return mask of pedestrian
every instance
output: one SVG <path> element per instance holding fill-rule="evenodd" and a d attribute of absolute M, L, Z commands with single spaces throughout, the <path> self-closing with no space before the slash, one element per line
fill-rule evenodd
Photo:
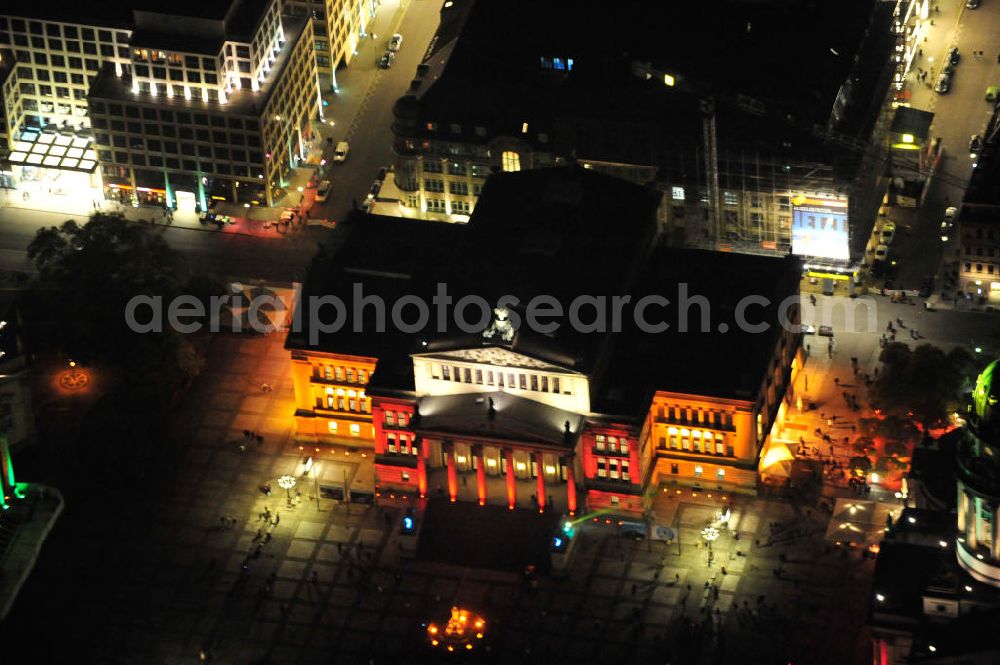
<path fill-rule="evenodd" d="M 840 381 L 839 377 L 835 377 L 834 379 L 835 385 L 839 387 Z"/>
<path fill-rule="evenodd" d="M 256 438 L 256 442 L 258 446 L 262 445 L 264 439 L 262 435 L 257 435 Z"/>
<path fill-rule="evenodd" d="M 675 583 L 679 583 L 680 581 L 680 577 L 679 573 L 675 573 Z"/>
<path fill-rule="evenodd" d="M 250 439 L 251 435 L 251 433 L 249 430 L 245 429 L 244 431 L 243 429 L 244 438 L 246 439 Z"/>
<path fill-rule="evenodd" d="M 280 523 L 280 513 L 276 512 L 273 524 L 276 526 Z"/>

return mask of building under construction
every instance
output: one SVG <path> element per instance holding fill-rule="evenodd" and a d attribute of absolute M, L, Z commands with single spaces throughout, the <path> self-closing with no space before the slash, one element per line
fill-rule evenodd
<path fill-rule="evenodd" d="M 454 0 L 443 7 L 440 28 L 406 95 L 397 102 L 394 121 L 395 177 L 403 216 L 465 222 L 488 174 L 573 162 L 661 190 L 660 229 L 669 244 L 753 253 L 801 254 L 816 262 L 845 267 L 861 258 L 884 188 L 886 135 L 899 41 L 899 17 L 908 3 L 847 0 L 831 11 L 826 3 L 779 0 L 654 3 L 630 0 L 573 18 L 573 31 L 561 29 L 567 16 L 586 10 L 566 0 L 547 3 Z"/>

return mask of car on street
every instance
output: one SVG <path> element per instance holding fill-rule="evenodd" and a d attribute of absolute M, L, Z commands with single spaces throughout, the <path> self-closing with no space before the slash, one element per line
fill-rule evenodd
<path fill-rule="evenodd" d="M 331 188 L 331 182 L 328 180 L 323 180 L 319 185 L 317 189 L 316 200 L 318 202 L 322 202 L 326 201 L 329 195 Z"/>
<path fill-rule="evenodd" d="M 341 141 L 336 146 L 333 158 L 334 162 L 345 162 L 349 152 L 349 143 L 346 141 Z"/>
<path fill-rule="evenodd" d="M 888 248 L 886 244 L 881 244 L 876 247 L 874 254 L 875 260 L 886 260 L 888 253 Z"/>
<path fill-rule="evenodd" d="M 947 62 L 953 67 L 958 65 L 961 59 L 961 55 L 957 46 L 951 48 L 948 53 Z"/>
<path fill-rule="evenodd" d="M 380 167 L 377 173 L 376 180 L 380 181 L 384 181 L 385 178 L 388 172 L 388 167 Z"/>
<path fill-rule="evenodd" d="M 967 8 L 971 9 L 975 9 L 979 7 L 981 3 L 981 0 L 967 0 L 966 5 Z"/>
<path fill-rule="evenodd" d="M 832 326 L 826 325 L 821 325 L 818 330 L 818 334 L 821 336 L 830 337 L 834 337 L 834 331 Z"/>
<path fill-rule="evenodd" d="M 1000 86 L 993 85 L 988 87 L 985 94 L 985 100 L 988 102 L 995 102 L 1000 94 Z"/>
<path fill-rule="evenodd" d="M 366 199 L 374 199 L 378 194 L 381 188 L 382 182 L 379 180 L 377 180 L 372 183 Z"/>
<path fill-rule="evenodd" d="M 952 72 L 947 70 L 942 72 L 935 86 L 935 91 L 939 94 L 945 94 L 949 92 L 952 82 Z"/>
<path fill-rule="evenodd" d="M 812 335 L 816 333 L 816 329 L 815 326 L 808 324 L 799 324 L 799 331 L 807 335 Z"/>
<path fill-rule="evenodd" d="M 983 140 L 981 134 L 975 134 L 971 136 L 969 147 L 970 157 L 975 160 L 982 149 Z"/>
<path fill-rule="evenodd" d="M 954 225 L 954 221 L 957 214 L 957 207 L 951 206 L 946 209 L 943 220 L 940 225 L 942 242 L 948 242 Z"/>
<path fill-rule="evenodd" d="M 886 222 L 883 226 L 880 235 L 881 244 L 887 245 L 891 244 L 894 238 L 896 227 L 895 222 Z"/>
<path fill-rule="evenodd" d="M 391 67 L 394 61 L 394 53 L 391 51 L 386 51 L 381 57 L 377 65 L 382 69 L 387 69 Z"/>
<path fill-rule="evenodd" d="M 403 38 L 401 34 L 396 33 L 392 35 L 388 45 L 388 50 L 395 52 L 400 50 L 401 45 Z"/>
<path fill-rule="evenodd" d="M 360 210 L 365 213 L 371 213 L 375 203 L 374 199 L 367 199 L 360 204 Z"/>

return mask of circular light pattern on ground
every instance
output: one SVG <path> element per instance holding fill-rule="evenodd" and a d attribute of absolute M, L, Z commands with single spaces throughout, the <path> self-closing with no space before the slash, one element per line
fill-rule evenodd
<path fill-rule="evenodd" d="M 486 623 L 482 617 L 469 610 L 454 605 L 447 623 L 442 627 L 435 623 L 427 624 L 427 635 L 431 645 L 445 649 L 450 652 L 473 649 L 476 642 L 484 638 Z"/>

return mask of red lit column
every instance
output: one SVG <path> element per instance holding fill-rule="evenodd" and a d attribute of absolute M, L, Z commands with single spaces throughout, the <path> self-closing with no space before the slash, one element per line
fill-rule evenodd
<path fill-rule="evenodd" d="M 513 510 L 516 504 L 516 493 L 515 474 L 513 457 L 513 453 L 512 449 L 508 448 L 503 451 L 506 461 L 506 480 L 509 509 Z"/>
<path fill-rule="evenodd" d="M 485 467 L 483 448 L 482 446 L 477 446 L 474 452 L 477 468 L 477 484 L 479 503 L 481 505 L 485 505 L 487 496 L 486 486 Z"/>
<path fill-rule="evenodd" d="M 562 458 L 566 468 L 566 486 L 568 509 L 569 515 L 575 515 L 577 503 L 573 461 L 573 457 Z"/>
<path fill-rule="evenodd" d="M 534 452 L 534 459 L 537 470 L 538 496 L 537 498 L 540 512 L 544 510 L 546 502 L 544 478 L 543 455 L 541 452 Z"/>
<path fill-rule="evenodd" d="M 456 464 L 454 443 L 448 442 L 447 457 L 447 475 L 449 496 L 451 501 L 454 502 L 457 500 L 457 485 Z"/>
<path fill-rule="evenodd" d="M 426 460 L 425 455 L 425 444 L 421 436 L 416 439 L 416 445 L 418 446 L 417 459 L 418 490 L 420 498 L 426 498 L 427 486 Z"/>

